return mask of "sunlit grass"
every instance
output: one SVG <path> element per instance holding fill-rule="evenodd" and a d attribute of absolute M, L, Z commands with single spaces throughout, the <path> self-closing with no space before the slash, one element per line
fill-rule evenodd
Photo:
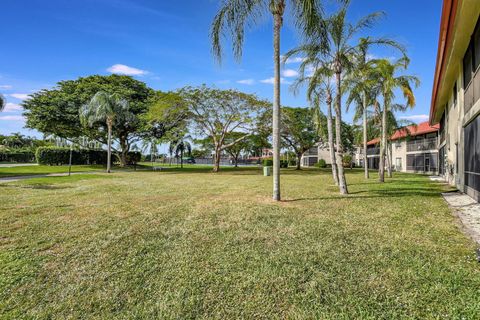
<path fill-rule="evenodd" d="M 370 318 L 457 318 L 474 319 L 480 312 L 480 266 L 475 260 L 473 243 L 461 233 L 454 218 L 439 194 L 445 188 L 421 176 L 402 174 L 380 186 L 374 178 L 365 183 L 362 171 L 347 171 L 351 194 L 347 197 L 339 196 L 327 170 L 285 171 L 282 180 L 284 202 L 276 203 L 271 200 L 271 177 L 262 177 L 260 168 L 229 169 L 217 174 L 209 173 L 209 168 L 191 167 L 183 170 L 119 172 L 109 175 L 103 173 L 28 180 L 0 185 L 0 318 L 219 318 L 329 318 L 333 319 Z"/>

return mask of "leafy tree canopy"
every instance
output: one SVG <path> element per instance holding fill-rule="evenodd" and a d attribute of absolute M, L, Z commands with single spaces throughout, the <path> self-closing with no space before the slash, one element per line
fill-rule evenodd
<path fill-rule="evenodd" d="M 25 109 L 26 127 L 34 129 L 48 135 L 53 135 L 67 139 L 85 136 L 106 143 L 106 130 L 99 130 L 82 126 L 80 122 L 79 111 L 82 106 L 88 103 L 97 92 L 101 91 L 111 94 L 117 94 L 129 102 L 129 110 L 135 117 L 146 112 L 154 94 L 153 90 L 147 87 L 145 83 L 128 76 L 118 75 L 103 76 L 95 75 L 72 80 L 60 81 L 54 89 L 45 89 L 33 94 L 31 99 L 24 101 L 22 105 Z M 134 121 L 127 122 L 117 121 L 113 131 L 114 137 L 118 138 L 122 137 L 128 140 L 137 133 L 142 124 L 139 118 Z"/>

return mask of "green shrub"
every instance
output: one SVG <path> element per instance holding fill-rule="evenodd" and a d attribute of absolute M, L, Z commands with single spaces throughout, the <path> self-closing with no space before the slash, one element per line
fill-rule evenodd
<path fill-rule="evenodd" d="M 65 165 L 69 163 L 70 153 L 70 148 L 50 147 L 38 147 L 36 153 L 35 158 L 39 164 L 48 165 Z M 72 164 L 77 165 L 105 165 L 107 162 L 107 151 L 103 150 L 72 150 Z M 127 155 L 127 164 L 132 165 L 140 162 L 142 156 L 140 152 L 129 152 Z M 116 156 L 112 154 L 112 163 L 116 160 Z"/>
<path fill-rule="evenodd" d="M 296 160 L 295 159 L 291 159 L 288 161 L 290 166 L 296 166 Z"/>
<path fill-rule="evenodd" d="M 319 159 L 316 165 L 314 166 L 321 168 L 326 168 L 327 166 L 327 164 L 325 160 L 323 159 Z"/>
<path fill-rule="evenodd" d="M 133 152 L 129 152 L 127 155 L 127 165 L 134 165 L 141 161 L 142 157 L 142 156 L 141 152 L 135 151 Z"/>
<path fill-rule="evenodd" d="M 25 163 L 29 163 L 34 162 L 35 158 L 35 154 L 31 151 L 17 150 L 10 150 L 8 151 L 0 151 L 0 162 L 6 162 Z"/>
<path fill-rule="evenodd" d="M 287 160 L 280 160 L 280 168 L 288 168 L 289 165 Z"/>
<path fill-rule="evenodd" d="M 69 163 L 69 159 L 70 151 L 68 148 L 50 147 L 39 147 L 36 151 L 36 159 L 38 164 L 47 165 L 60 165 Z M 72 160 L 77 157 L 72 156 Z"/>
<path fill-rule="evenodd" d="M 352 156 L 348 154 L 345 154 L 343 158 L 343 165 L 346 167 L 350 167 L 352 163 Z"/>
<path fill-rule="evenodd" d="M 263 166 L 267 167 L 268 166 L 273 166 L 273 159 L 269 158 L 265 159 L 263 159 Z"/>

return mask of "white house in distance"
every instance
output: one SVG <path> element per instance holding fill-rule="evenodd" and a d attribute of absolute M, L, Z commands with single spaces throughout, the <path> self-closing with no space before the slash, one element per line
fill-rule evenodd
<path fill-rule="evenodd" d="M 430 114 L 430 124 L 440 124 L 440 137 L 439 152 L 442 166 L 439 173 L 451 184 L 461 190 L 480 202 L 480 23 L 479 19 L 480 11 L 480 0 L 444 0 L 440 28 L 440 32 Z"/>
<path fill-rule="evenodd" d="M 331 165 L 330 153 L 329 148 L 322 143 L 320 143 L 316 145 L 318 146 L 313 147 L 302 155 L 301 162 L 301 166 L 304 167 L 308 167 L 313 166 L 318 163 L 320 159 L 326 160 L 325 161 L 327 165 Z"/>
<path fill-rule="evenodd" d="M 395 171 L 415 173 L 438 174 L 440 168 L 439 155 L 438 149 L 439 125 L 431 126 L 427 121 L 414 126 L 410 126 L 397 130 L 390 138 L 391 144 L 392 162 L 392 166 Z M 367 143 L 367 151 L 368 165 L 369 169 L 378 169 L 380 156 L 380 139 L 376 138 Z"/>

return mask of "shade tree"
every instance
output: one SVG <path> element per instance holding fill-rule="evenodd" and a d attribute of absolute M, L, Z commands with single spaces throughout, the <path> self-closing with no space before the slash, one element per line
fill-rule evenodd
<path fill-rule="evenodd" d="M 213 142 L 214 162 L 214 166 L 213 171 L 217 173 L 220 169 L 220 160 L 222 151 L 244 140 L 255 132 L 258 127 L 258 115 L 262 113 L 271 106 L 267 101 L 261 100 L 254 95 L 244 93 L 234 90 L 222 90 L 202 86 L 200 87 L 186 87 L 180 90 L 181 95 L 187 104 L 189 111 L 190 124 L 197 136 L 211 138 Z M 228 142 L 227 137 L 233 132 L 238 132 L 242 133 L 238 138 Z"/>

